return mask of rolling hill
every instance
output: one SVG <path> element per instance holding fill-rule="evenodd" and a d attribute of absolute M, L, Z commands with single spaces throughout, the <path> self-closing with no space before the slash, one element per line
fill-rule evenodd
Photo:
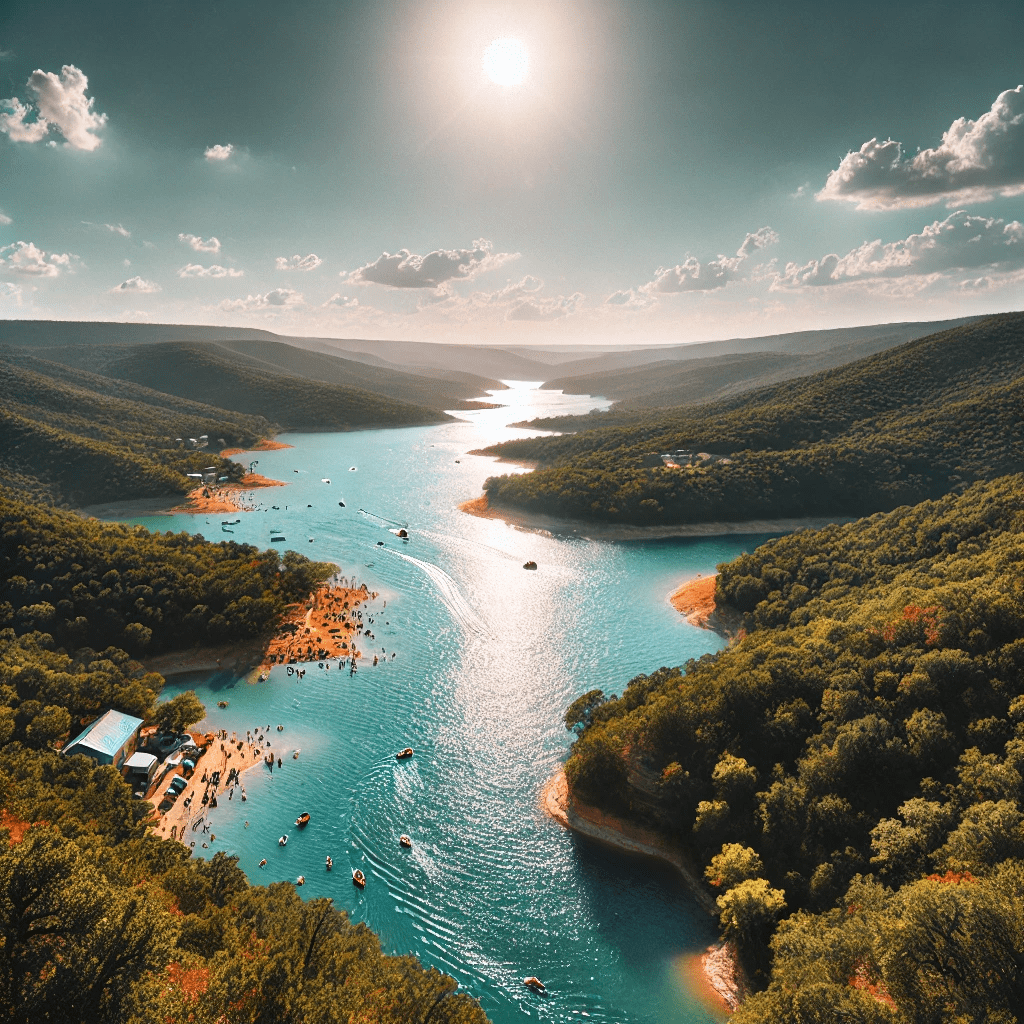
<path fill-rule="evenodd" d="M 526 475 L 493 477 L 484 485 L 491 502 L 581 519 L 642 524 L 731 521 L 779 516 L 860 515 L 939 495 L 972 481 L 1024 469 L 1024 313 L 1000 315 L 924 338 L 846 366 L 753 391 L 739 399 L 647 414 L 632 423 L 565 436 L 523 439 L 493 446 L 486 453 L 541 464 L 542 468 Z M 661 455 L 674 455 L 669 466 Z"/>

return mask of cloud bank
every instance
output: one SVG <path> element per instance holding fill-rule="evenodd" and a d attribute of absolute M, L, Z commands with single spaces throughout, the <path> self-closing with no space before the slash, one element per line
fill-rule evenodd
<path fill-rule="evenodd" d="M 56 277 L 64 270 L 70 269 L 79 259 L 77 255 L 66 253 L 54 253 L 48 254 L 30 242 L 19 241 L 0 249 L 0 268 L 8 272 L 30 277 Z"/>
<path fill-rule="evenodd" d="M 35 105 L 22 103 L 17 97 L 0 100 L 0 132 L 6 133 L 14 142 L 39 143 L 53 128 L 64 137 L 68 146 L 79 150 L 92 151 L 100 145 L 102 140 L 94 133 L 107 122 L 107 114 L 98 114 L 93 110 L 94 98 L 86 97 L 88 79 L 82 71 L 73 65 L 63 65 L 60 75 L 36 69 L 25 84 L 35 95 Z"/>
<path fill-rule="evenodd" d="M 395 254 L 384 253 L 374 261 L 347 274 L 341 274 L 353 283 L 374 283 L 393 288 L 436 288 L 449 280 L 470 280 L 480 274 L 497 268 L 519 257 L 518 253 L 492 253 L 492 242 L 482 239 L 475 240 L 472 249 L 436 250 L 421 256 L 404 249 Z"/>
<path fill-rule="evenodd" d="M 178 237 L 180 241 L 189 245 L 196 252 L 216 253 L 220 252 L 221 244 L 216 236 L 204 241 L 201 237 L 190 234 L 180 233 Z"/>
<path fill-rule="evenodd" d="M 854 202 L 858 209 L 889 209 L 919 207 L 944 202 L 949 206 L 988 200 L 998 195 L 1013 196 L 1024 193 L 1024 85 L 1000 93 L 990 110 L 974 121 L 962 117 L 953 122 L 937 148 L 924 150 L 904 160 L 901 143 L 889 139 L 882 143 L 873 138 L 843 158 L 838 168 L 831 172 L 816 199 Z"/>
<path fill-rule="evenodd" d="M 842 256 L 833 253 L 803 265 L 790 263 L 782 274 L 777 276 L 771 287 L 775 291 L 836 285 L 849 282 L 945 274 L 950 272 L 986 268 L 999 274 L 1024 267 L 1024 223 L 970 215 L 961 209 L 941 221 L 936 221 L 904 239 L 884 244 L 879 240 L 868 242 Z"/>
<path fill-rule="evenodd" d="M 669 294 L 685 292 L 703 292 L 716 290 L 742 278 L 741 266 L 754 253 L 778 242 L 779 236 L 771 227 L 766 226 L 747 234 L 734 256 L 719 255 L 716 259 L 703 263 L 693 256 L 673 267 L 659 267 L 652 280 L 636 289 L 616 292 L 606 300 L 606 304 L 618 305 L 625 308 L 638 309 L 648 304 L 640 296 L 652 297 L 661 294 Z"/>
<path fill-rule="evenodd" d="M 291 270 L 295 270 L 307 272 L 315 269 L 320 266 L 324 261 L 315 254 L 311 253 L 304 257 L 297 254 L 290 257 L 277 257 L 275 261 L 276 269 L 284 271 Z"/>

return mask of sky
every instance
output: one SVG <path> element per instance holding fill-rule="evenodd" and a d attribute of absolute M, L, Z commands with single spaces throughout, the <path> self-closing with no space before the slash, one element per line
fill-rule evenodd
<path fill-rule="evenodd" d="M 830 4 L 646 0 L 474 2 L 301 0 L 50 4 L 6 0 L 0 11 L 0 317 L 234 325 L 296 335 L 509 344 L 664 344 L 909 320 L 929 320 L 1024 308 L 1024 5 L 1018 0 Z"/>

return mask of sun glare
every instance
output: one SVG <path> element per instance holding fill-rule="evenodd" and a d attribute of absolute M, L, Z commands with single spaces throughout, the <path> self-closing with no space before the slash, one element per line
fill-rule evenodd
<path fill-rule="evenodd" d="M 483 70 L 490 80 L 499 85 L 509 87 L 521 84 L 526 77 L 529 69 L 529 54 L 524 44 L 517 38 L 497 38 L 489 44 L 483 54 Z"/>

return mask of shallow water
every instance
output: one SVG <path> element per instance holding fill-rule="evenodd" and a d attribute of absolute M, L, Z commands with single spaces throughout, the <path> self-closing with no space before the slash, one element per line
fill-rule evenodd
<path fill-rule="evenodd" d="M 671 869 L 571 835 L 541 813 L 537 797 L 571 744 L 561 716 L 572 699 L 595 686 L 619 694 L 631 677 L 720 648 L 717 635 L 688 626 L 666 601 L 674 586 L 760 543 L 762 536 L 632 543 L 555 539 L 458 513 L 456 504 L 479 494 L 486 476 L 515 469 L 465 452 L 524 432 L 504 424 L 538 415 L 586 411 L 605 402 L 518 386 L 495 395 L 507 407 L 459 414 L 465 422 L 423 428 L 282 436 L 294 449 L 238 456 L 289 487 L 256 492 L 268 512 L 132 520 L 157 529 L 184 529 L 222 540 L 221 519 L 241 519 L 231 538 L 267 547 L 271 529 L 284 531 L 289 549 L 335 562 L 381 596 L 369 606 L 381 665 L 362 664 L 356 674 L 310 665 L 302 682 L 276 667 L 267 683 L 252 686 L 222 675 L 196 688 L 209 709 L 208 726 L 240 732 L 268 725 L 284 766 L 271 774 L 261 765 L 243 777 L 248 802 L 224 799 L 213 813 L 214 848 L 234 854 L 254 883 L 306 878 L 303 897 L 327 896 L 378 933 L 386 951 L 408 953 L 455 976 L 498 1024 L 529 1017 L 544 1021 L 705 1022 L 722 1016 L 702 1000 L 682 965 L 715 938 L 715 929 Z M 539 975 L 551 992 L 545 999 L 521 985 L 525 975 Z M 350 883 L 355 866 L 367 873 L 365 891 Z M 291 823 L 306 809 L 313 820 L 301 833 Z M 387 531 L 396 524 L 409 526 L 407 544 Z M 410 745 L 413 759 L 397 763 L 394 752 Z M 413 838 L 411 851 L 397 844 L 403 831 Z M 535 573 L 520 568 L 530 558 L 540 565 Z M 185 687 L 171 683 L 165 697 Z"/>

